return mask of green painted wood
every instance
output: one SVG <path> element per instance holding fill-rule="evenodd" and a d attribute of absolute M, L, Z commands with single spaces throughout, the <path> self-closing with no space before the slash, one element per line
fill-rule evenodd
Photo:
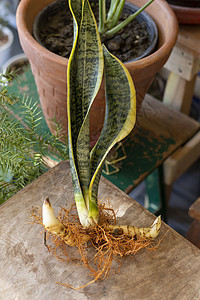
<path fill-rule="evenodd" d="M 133 188 L 138 185 L 141 180 L 138 180 L 142 175 L 149 174 L 150 170 L 152 170 L 158 165 L 165 159 L 164 153 L 166 153 L 170 146 L 175 146 L 176 142 L 175 138 L 171 138 L 164 136 L 159 138 L 150 131 L 142 128 L 137 128 L 135 134 L 133 131 L 128 138 L 123 141 L 124 148 L 127 156 L 125 160 L 123 160 L 117 164 L 119 167 L 119 172 L 112 175 L 106 175 L 104 172 L 103 176 L 119 187 L 120 189 L 125 190 L 130 186 Z"/>
<path fill-rule="evenodd" d="M 163 165 L 161 165 L 145 178 L 145 192 L 146 190 L 145 199 L 145 208 L 149 210 L 151 212 L 157 215 L 161 215 L 163 220 L 167 222 L 166 198 L 165 195 L 164 178 L 163 173 Z"/>
<path fill-rule="evenodd" d="M 149 175 L 147 177 L 145 181 L 146 192 L 145 207 L 147 209 L 151 212 L 154 213 L 160 210 L 162 205 L 160 197 L 160 191 L 159 178 L 158 169 L 156 169 Z"/>
<path fill-rule="evenodd" d="M 176 150 L 193 136 L 200 128 L 200 124 L 185 115 L 166 106 L 162 103 L 147 94 L 141 108 L 137 115 L 136 128 L 123 142 L 127 158 L 115 165 L 119 167 L 119 172 L 112 175 L 103 175 L 109 180 L 121 189 L 125 191 L 130 191 L 135 187 L 143 180 L 167 158 Z"/>

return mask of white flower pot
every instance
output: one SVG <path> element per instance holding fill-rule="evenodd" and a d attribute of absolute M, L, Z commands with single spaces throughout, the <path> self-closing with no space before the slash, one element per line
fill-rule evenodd
<path fill-rule="evenodd" d="M 1 27 L 0 30 L 2 30 L 4 34 L 8 36 L 8 40 L 4 45 L 0 46 L 0 68 L 2 67 L 5 62 L 9 59 L 12 45 L 14 38 L 14 36 L 11 30 L 7 27 Z"/>
<path fill-rule="evenodd" d="M 12 66 L 17 64 L 20 63 L 27 62 L 28 60 L 27 56 L 23 53 L 16 55 L 12 57 L 5 62 L 2 67 L 2 73 L 5 74 L 7 70 L 8 72 L 9 70 Z"/>

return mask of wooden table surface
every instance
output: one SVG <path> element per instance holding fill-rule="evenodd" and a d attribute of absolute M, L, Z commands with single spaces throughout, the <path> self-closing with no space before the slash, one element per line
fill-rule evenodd
<path fill-rule="evenodd" d="M 200 299 L 200 250 L 163 223 L 160 237 L 167 233 L 157 250 L 150 253 L 146 251 L 141 251 L 134 257 L 130 257 L 122 260 L 122 266 L 119 274 L 112 273 L 111 277 L 104 281 L 100 281 L 80 291 L 76 291 L 56 284 L 56 281 L 75 283 L 80 286 L 88 281 L 87 272 L 82 267 L 70 263 L 65 265 L 49 255 L 47 249 L 43 244 L 43 237 L 40 233 L 42 228 L 38 225 L 29 224 L 29 210 L 34 206 L 41 206 L 44 197 L 49 196 L 54 206 L 58 208 L 72 201 L 73 197 L 72 186 L 70 174 L 69 163 L 63 162 L 43 175 L 6 202 L 0 208 L 0 267 L 0 298 L 7 300 L 34 300 L 38 299 L 45 300 L 73 300 L 99 299 L 103 300 L 162 299 L 181 300 L 192 299 Z M 136 202 L 117 188 L 103 177 L 100 184 L 99 198 L 108 197 L 121 218 L 120 223 L 142 226 L 147 226 L 151 224 L 155 217 Z"/>

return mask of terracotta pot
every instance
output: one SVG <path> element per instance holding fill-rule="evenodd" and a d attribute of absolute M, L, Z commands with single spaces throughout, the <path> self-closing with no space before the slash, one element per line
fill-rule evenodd
<path fill-rule="evenodd" d="M 67 91 L 66 80 L 67 59 L 59 56 L 46 49 L 37 42 L 32 36 L 32 31 L 34 19 L 41 9 L 55 0 L 22 0 L 18 6 L 17 15 L 17 24 L 21 45 L 30 62 L 35 79 L 44 115 L 49 127 L 51 127 L 51 119 L 61 120 L 64 129 L 67 130 L 67 116 L 66 95 Z M 174 13 L 165 0 L 156 0 L 145 10 L 153 18 L 157 25 L 159 34 L 158 49 L 153 54 L 134 62 L 125 63 L 133 79 L 137 94 L 137 105 L 139 107 L 152 81 L 154 76 L 163 66 L 167 60 L 176 41 L 178 32 L 178 24 Z M 92 134 L 91 139 L 95 140 L 101 130 L 103 122 L 105 105 L 104 102 L 104 90 L 103 84 L 95 100 L 91 113 L 91 119 L 90 126 Z M 146 3 L 146 0 L 129 0 L 134 4 L 140 7 Z"/>
<path fill-rule="evenodd" d="M 177 19 L 180 24 L 200 24 L 200 1 L 198 0 L 196 1 L 191 1 L 191 3 L 190 3 L 187 1 L 185 1 L 185 5 L 184 7 L 184 2 L 179 4 L 180 0 L 177 4 L 173 4 L 176 1 L 167 1 L 169 2 L 171 7 L 174 11 L 176 15 Z M 170 3 L 172 2 L 172 4 Z"/>
<path fill-rule="evenodd" d="M 173 5 L 187 7 L 200 7 L 200 1 L 198 0 L 167 0 L 168 3 Z"/>

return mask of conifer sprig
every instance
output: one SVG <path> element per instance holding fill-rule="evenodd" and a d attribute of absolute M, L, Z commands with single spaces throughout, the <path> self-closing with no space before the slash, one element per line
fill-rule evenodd
<path fill-rule="evenodd" d="M 9 94 L 6 86 L 2 86 L 0 94 L 0 203 L 4 202 L 24 186 L 31 182 L 48 169 L 46 162 L 46 157 L 52 155 L 60 161 L 68 158 L 68 152 L 67 141 L 62 132 L 61 126 L 54 120 L 54 125 L 56 134 L 54 136 L 49 132 L 44 132 L 41 127 L 42 112 L 38 107 L 37 103 L 32 99 L 25 97 L 21 99 Z"/>

